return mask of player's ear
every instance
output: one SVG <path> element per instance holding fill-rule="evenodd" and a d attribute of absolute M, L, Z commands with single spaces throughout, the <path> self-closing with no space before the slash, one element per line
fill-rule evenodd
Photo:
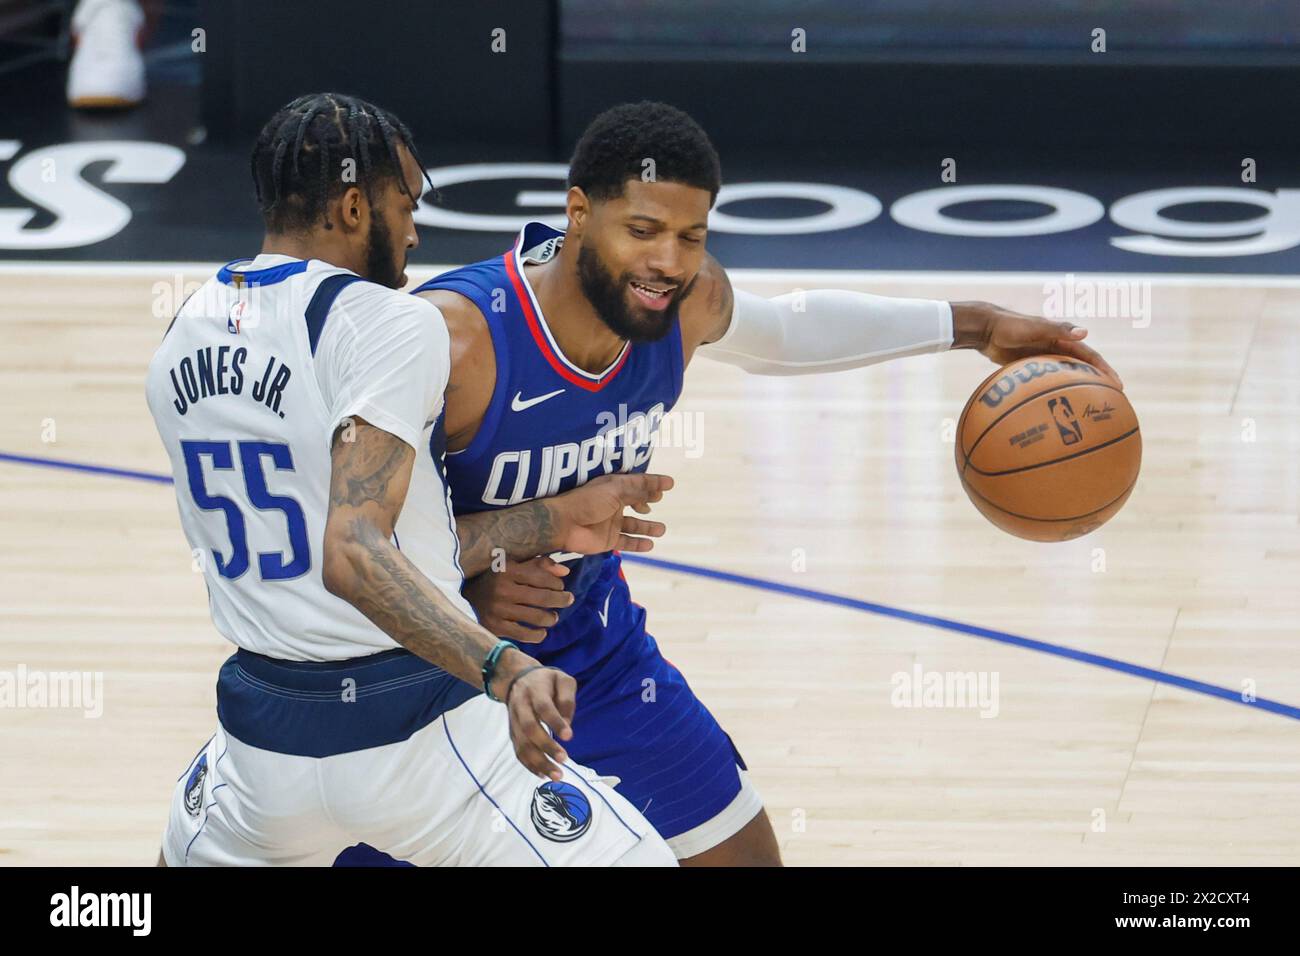
<path fill-rule="evenodd" d="M 345 190 L 340 198 L 339 214 L 344 231 L 352 231 L 360 229 L 364 216 L 363 207 L 366 201 L 364 194 L 358 186 L 352 186 Z"/>
<path fill-rule="evenodd" d="M 568 189 L 566 196 L 566 211 L 570 232 L 580 234 L 587 221 L 591 211 L 589 199 L 581 188 L 574 186 Z"/>

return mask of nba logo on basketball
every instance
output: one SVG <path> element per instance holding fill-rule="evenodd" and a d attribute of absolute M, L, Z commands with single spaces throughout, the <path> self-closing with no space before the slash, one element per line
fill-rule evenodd
<path fill-rule="evenodd" d="M 1061 397 L 1049 399 L 1048 405 L 1058 429 L 1063 443 L 1067 445 L 1080 441 L 1082 437 L 1081 427 L 1074 414 L 1067 397 Z"/>

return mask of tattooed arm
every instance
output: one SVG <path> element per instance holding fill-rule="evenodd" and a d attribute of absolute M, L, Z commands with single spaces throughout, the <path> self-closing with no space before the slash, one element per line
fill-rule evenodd
<path fill-rule="evenodd" d="M 644 515 L 674 484 L 669 476 L 653 474 L 617 474 L 599 477 L 562 495 L 527 502 L 507 508 L 457 516 L 456 523 L 461 546 L 460 563 L 467 577 L 472 577 L 490 568 L 496 555 L 519 560 L 556 551 L 595 554 L 617 549 L 634 553 L 652 550 L 651 538 L 663 536 L 665 525 L 623 514 L 626 506 Z"/>
<path fill-rule="evenodd" d="M 354 441 L 343 440 L 341 428 L 333 443 L 330 504 L 325 535 L 324 581 L 330 592 L 348 601 L 397 641 L 419 656 L 472 683 L 476 683 L 483 660 L 496 642 L 491 635 L 457 612 L 443 594 L 392 544 L 391 536 L 405 498 L 414 460 L 414 449 L 396 437 L 357 419 Z"/>
<path fill-rule="evenodd" d="M 456 516 L 456 528 L 461 548 L 459 560 L 466 577 L 473 577 L 490 567 L 494 553 L 501 549 L 508 558 L 525 558 L 556 550 L 554 520 L 546 500 L 538 499 L 503 509 Z"/>
<path fill-rule="evenodd" d="M 325 532 L 323 576 L 327 590 L 351 604 L 402 646 L 475 686 L 480 686 L 482 664 L 498 639 L 458 610 L 392 542 L 392 533 L 406 496 L 414 459 L 414 449 L 401 439 L 358 418 L 350 441 L 341 440 L 342 428 L 334 436 L 329 511 Z M 567 759 L 564 749 L 546 732 L 543 721 L 562 739 L 569 739 L 576 685 L 571 677 L 553 668 L 542 668 L 535 659 L 514 648 L 501 656 L 492 690 L 495 697 L 506 700 L 517 757 L 533 772 L 559 780 L 561 774 L 548 758 L 561 762 Z"/>

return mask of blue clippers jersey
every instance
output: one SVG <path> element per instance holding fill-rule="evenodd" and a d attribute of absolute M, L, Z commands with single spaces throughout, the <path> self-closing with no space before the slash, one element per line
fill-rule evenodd
<path fill-rule="evenodd" d="M 545 262 L 557 252 L 565 234 L 544 224 L 531 222 L 523 229 L 512 248 L 501 256 L 441 274 L 414 290 L 447 289 L 472 300 L 484 315 L 491 333 L 496 363 L 496 382 L 490 403 L 470 446 L 445 458 L 456 514 L 500 508 L 564 492 L 606 473 L 645 471 L 650 463 L 653 438 L 664 416 L 674 405 L 682 388 L 683 354 L 679 323 L 657 342 L 628 344 L 606 370 L 596 376 L 568 363 L 556 345 L 522 269 L 525 261 Z M 619 611 L 585 598 L 589 591 L 601 598 L 607 591 L 597 586 L 619 575 L 618 556 L 612 553 L 574 559 L 564 584 L 576 597 L 542 644 L 528 648 L 541 660 L 562 664 L 572 673 L 598 661 L 607 651 L 593 635 Z"/>

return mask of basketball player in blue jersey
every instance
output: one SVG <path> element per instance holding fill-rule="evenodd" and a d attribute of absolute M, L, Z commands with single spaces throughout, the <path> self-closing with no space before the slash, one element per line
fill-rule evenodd
<path fill-rule="evenodd" d="M 646 469 L 656 428 L 681 394 L 683 371 L 697 352 L 760 374 L 802 374 L 856 368 L 889 359 L 953 348 L 976 348 L 998 364 L 1045 351 L 1074 355 L 1113 375 L 1079 328 L 1005 311 L 990 304 L 898 299 L 837 290 L 819 290 L 767 299 L 734 290 L 724 270 L 705 250 L 707 220 L 720 186 L 719 160 L 704 131 L 687 115 L 664 104 L 642 103 L 617 106 L 598 117 L 583 134 L 570 165 L 566 232 L 529 223 L 506 254 L 443 274 L 414 290 L 445 315 L 451 335 L 452 368 L 446 396 L 447 471 L 457 516 L 480 514 L 566 491 L 601 475 Z M 577 710 L 567 748 L 576 758 L 620 782 L 617 789 L 645 814 L 685 865 L 780 865 L 777 840 L 734 744 L 646 632 L 645 611 L 631 601 L 616 552 L 557 562 L 542 556 L 469 581 L 465 592 L 492 633 L 529 644 L 538 659 L 559 666 L 578 679 Z M 462 546 L 483 547 L 470 526 L 461 528 Z M 339 863 L 370 859 L 350 850 Z"/>

